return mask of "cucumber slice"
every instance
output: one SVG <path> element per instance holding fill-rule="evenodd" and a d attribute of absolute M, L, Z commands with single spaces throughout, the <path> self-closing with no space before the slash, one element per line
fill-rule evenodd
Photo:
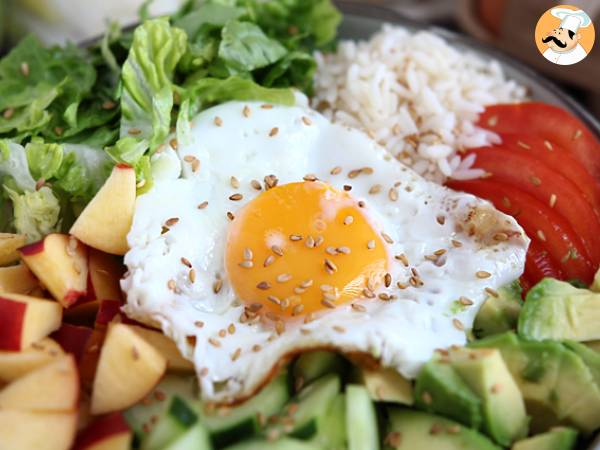
<path fill-rule="evenodd" d="M 360 385 L 347 385 L 346 390 L 346 399 L 348 407 L 346 409 L 346 430 L 348 441 L 348 450 L 379 450 L 379 438 L 377 418 L 375 407 L 366 388 Z"/>
<path fill-rule="evenodd" d="M 347 442 L 346 425 L 346 399 L 345 394 L 341 393 L 335 397 L 329 409 L 318 425 L 318 434 L 312 438 L 310 442 L 317 444 L 321 449 L 336 450 L 347 450 L 346 440 Z"/>
<path fill-rule="evenodd" d="M 293 366 L 292 372 L 295 380 L 301 380 L 300 385 L 305 385 L 328 373 L 336 373 L 341 376 L 345 373 L 348 365 L 347 361 L 341 356 L 333 352 L 325 351 L 312 351 L 303 354 L 298 357 Z"/>
<path fill-rule="evenodd" d="M 164 450 L 212 450 L 212 445 L 210 441 L 210 437 L 208 431 L 199 423 L 197 423 L 178 438 L 171 444 L 167 446 Z"/>
<path fill-rule="evenodd" d="M 309 442 L 288 438 L 284 438 L 275 441 L 271 441 L 264 439 L 255 439 L 248 441 L 242 442 L 226 448 L 225 450 L 323 450 L 323 447 L 317 445 Z"/>
<path fill-rule="evenodd" d="M 265 420 L 278 413 L 289 399 L 288 378 L 286 373 L 278 376 L 255 396 L 241 405 L 234 408 L 230 408 L 208 414 L 203 412 L 201 421 L 209 431 L 214 445 L 218 447 L 222 447 L 251 436 L 258 434 Z"/>
<path fill-rule="evenodd" d="M 158 421 L 155 426 L 142 442 L 142 450 L 162 450 L 168 445 L 176 440 L 195 424 L 199 420 L 197 415 L 179 396 L 174 396 L 172 399 L 168 409 Z"/>
<path fill-rule="evenodd" d="M 328 411 L 334 399 L 340 391 L 341 385 L 339 376 L 335 374 L 329 374 L 318 379 L 304 388 L 293 398 L 285 409 L 285 412 L 279 415 L 274 422 L 266 428 L 265 435 L 269 437 L 277 437 L 286 434 L 292 437 L 303 439 L 309 439 L 315 435 L 323 418 Z"/>
<path fill-rule="evenodd" d="M 125 411 L 124 416 L 133 431 L 138 439 L 142 439 L 148 432 L 156 420 L 161 417 L 170 405 L 170 398 L 176 395 L 185 399 L 192 399 L 197 397 L 197 381 L 195 376 L 189 376 L 167 375 L 148 396 L 149 400 L 137 404 Z"/>

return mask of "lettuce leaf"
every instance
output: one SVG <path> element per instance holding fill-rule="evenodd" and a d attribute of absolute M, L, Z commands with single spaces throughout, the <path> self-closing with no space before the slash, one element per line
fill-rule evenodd
<path fill-rule="evenodd" d="M 53 232 L 60 231 L 61 226 L 60 215 L 60 205 L 58 200 L 50 188 L 45 186 L 36 191 L 27 191 L 21 194 L 11 189 L 5 185 L 4 189 L 12 202 L 13 206 L 13 224 L 16 231 L 27 236 L 27 241 L 31 242 L 39 240 L 44 236 Z"/>

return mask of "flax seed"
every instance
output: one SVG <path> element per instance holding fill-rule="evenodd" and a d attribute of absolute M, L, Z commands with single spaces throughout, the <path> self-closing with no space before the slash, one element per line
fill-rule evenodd
<path fill-rule="evenodd" d="M 201 210 L 206 208 L 208 206 L 208 202 L 206 201 L 205 201 L 201 203 L 196 207 Z"/>
<path fill-rule="evenodd" d="M 459 300 L 459 302 L 461 305 L 468 306 L 473 305 L 473 301 L 467 298 L 468 297 L 461 296 Z"/>
<path fill-rule="evenodd" d="M 303 178 L 304 182 L 305 181 L 313 182 L 318 180 L 317 176 L 313 174 L 306 174 Z"/>
<path fill-rule="evenodd" d="M 453 240 L 451 241 L 452 245 L 456 248 L 458 248 L 462 247 L 463 243 L 457 240 Z"/>
<path fill-rule="evenodd" d="M 476 273 L 476 277 L 480 279 L 485 279 L 491 277 L 491 273 L 490 273 L 486 271 L 477 271 Z"/>
<path fill-rule="evenodd" d="M 284 333 L 285 331 L 285 325 L 283 321 L 279 320 L 280 321 L 275 322 L 275 329 L 278 335 L 280 335 Z"/>
<path fill-rule="evenodd" d="M 382 191 L 382 185 L 378 184 L 374 184 L 369 190 L 368 193 L 372 195 L 374 195 Z"/>
<path fill-rule="evenodd" d="M 231 360 L 234 361 L 235 361 L 240 357 L 241 353 L 241 348 L 237 348 L 231 356 Z"/>
<path fill-rule="evenodd" d="M 233 188 L 237 189 L 240 187 L 240 183 L 238 179 L 234 176 L 231 176 L 230 180 L 230 184 Z"/>
<path fill-rule="evenodd" d="M 393 244 L 394 242 L 392 238 L 387 234 L 385 232 L 381 232 L 381 235 L 385 242 L 389 244 Z"/>
<path fill-rule="evenodd" d="M 235 217 L 233 213 L 228 211 L 226 215 L 227 215 L 227 218 L 231 221 L 232 221 L 236 218 Z"/>
<path fill-rule="evenodd" d="M 250 182 L 252 188 L 258 191 L 262 190 L 262 186 L 261 186 L 260 182 L 254 179 Z"/>
<path fill-rule="evenodd" d="M 190 269 L 189 273 L 188 274 L 189 281 L 192 283 L 195 283 L 196 279 L 196 273 L 195 269 Z"/>
<path fill-rule="evenodd" d="M 203 328 L 204 326 L 204 322 L 202 321 L 195 321 L 194 324 L 195 327 L 199 328 Z"/>
<path fill-rule="evenodd" d="M 459 320 L 455 318 L 455 319 L 452 320 L 453 326 L 457 329 L 461 331 L 464 331 L 464 327 L 463 323 Z"/>
<path fill-rule="evenodd" d="M 265 281 L 260 281 L 256 286 L 257 288 L 262 290 L 266 290 L 270 289 L 271 285 L 269 283 Z"/>
<path fill-rule="evenodd" d="M 180 260 L 182 264 L 183 264 L 189 268 L 193 267 L 192 266 L 191 262 L 186 258 L 184 257 L 183 256 Z"/>
<path fill-rule="evenodd" d="M 540 178 L 534 176 L 530 176 L 532 177 L 529 177 L 530 182 L 536 187 L 541 185 L 541 181 Z"/>
<path fill-rule="evenodd" d="M 223 120 L 218 116 L 216 116 L 213 121 L 214 123 L 217 127 L 221 127 L 223 124 Z"/>
<path fill-rule="evenodd" d="M 338 325 L 331 326 L 333 330 L 339 333 L 345 333 L 346 331 L 347 330 L 343 327 Z"/>
<path fill-rule="evenodd" d="M 312 125 L 312 123 L 311 119 L 305 116 L 303 116 L 302 119 L 303 123 L 308 126 Z"/>
<path fill-rule="evenodd" d="M 407 257 L 403 252 L 402 254 L 396 255 L 395 258 L 396 259 L 402 262 L 402 264 L 406 267 L 410 266 L 409 265 L 409 262 Z"/>
<path fill-rule="evenodd" d="M 360 304 L 353 303 L 351 306 L 354 311 L 359 312 L 366 312 L 366 307 Z"/>
<path fill-rule="evenodd" d="M 365 297 L 368 298 L 375 298 L 375 294 L 374 293 L 371 289 L 367 288 L 364 288 L 362 292 Z"/>
<path fill-rule="evenodd" d="M 217 294 L 221 291 L 223 285 L 223 281 L 221 279 L 217 279 L 213 284 L 213 291 L 216 295 Z"/>
<path fill-rule="evenodd" d="M 269 135 L 269 137 L 273 137 L 278 134 L 279 129 L 277 128 L 279 127 L 274 127 L 270 130 Z"/>
<path fill-rule="evenodd" d="M 263 263 L 263 267 L 267 267 L 271 265 L 275 260 L 274 256 L 270 255 L 266 257 Z"/>
<path fill-rule="evenodd" d="M 251 115 L 251 110 L 249 106 L 247 105 L 245 105 L 242 112 L 244 117 L 249 118 Z"/>
<path fill-rule="evenodd" d="M 229 195 L 229 200 L 234 201 L 239 201 L 243 199 L 243 195 L 239 193 L 237 193 L 230 196 Z"/>
<path fill-rule="evenodd" d="M 388 197 L 390 201 L 394 201 L 394 202 L 398 200 L 398 192 L 395 188 L 391 188 L 388 192 Z"/>
<path fill-rule="evenodd" d="M 327 299 L 322 299 L 321 302 L 322 305 L 326 307 L 331 309 L 335 309 L 336 308 L 335 304 L 331 301 Z"/>
<path fill-rule="evenodd" d="M 273 107 L 273 105 L 271 104 L 262 104 L 261 107 L 263 109 L 272 109 Z"/>
<path fill-rule="evenodd" d="M 332 169 L 331 168 L 330 174 L 333 175 L 337 175 L 341 173 L 342 172 L 342 168 L 339 166 L 337 166 Z"/>
<path fill-rule="evenodd" d="M 218 339 L 214 338 L 209 338 L 208 341 L 211 345 L 217 348 L 221 347 L 221 343 Z"/>
<path fill-rule="evenodd" d="M 178 140 L 174 138 L 169 141 L 170 146 L 174 149 L 172 150 L 177 150 L 178 148 Z"/>

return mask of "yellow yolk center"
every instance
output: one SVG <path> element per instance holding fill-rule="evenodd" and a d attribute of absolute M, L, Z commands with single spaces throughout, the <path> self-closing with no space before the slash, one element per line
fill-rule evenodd
<path fill-rule="evenodd" d="M 355 200 L 349 195 L 321 182 L 298 182 L 275 187 L 262 193 L 238 213 L 229 230 L 226 254 L 226 268 L 235 292 L 251 311 L 264 313 L 273 320 L 302 315 L 329 308 L 363 297 L 374 297 L 373 292 L 382 281 L 387 271 L 387 254 L 380 236 L 369 223 Z"/>

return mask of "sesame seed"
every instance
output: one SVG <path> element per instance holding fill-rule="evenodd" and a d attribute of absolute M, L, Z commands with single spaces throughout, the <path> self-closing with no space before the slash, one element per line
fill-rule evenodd
<path fill-rule="evenodd" d="M 366 312 L 366 307 L 360 304 L 352 303 L 351 306 L 353 310 L 353 311 L 360 312 Z"/>
<path fill-rule="evenodd" d="M 139 358 L 139 352 L 135 346 L 132 346 L 131 350 L 132 356 L 132 357 L 134 360 L 138 360 Z"/>
<path fill-rule="evenodd" d="M 353 179 L 357 177 L 361 172 L 361 170 L 359 169 L 353 169 L 355 170 L 351 170 L 348 174 L 348 178 Z"/>
<path fill-rule="evenodd" d="M 395 254 L 395 259 L 401 261 L 404 266 L 407 267 L 409 266 L 409 262 L 407 257 L 403 252 L 402 254 L 396 255 Z"/>
<path fill-rule="evenodd" d="M 275 260 L 274 256 L 270 255 L 266 257 L 263 263 L 263 267 L 267 267 L 271 265 Z"/>
<path fill-rule="evenodd" d="M 238 201 L 243 199 L 243 195 L 239 193 L 238 193 L 231 195 L 229 198 L 229 200 L 234 201 Z"/>
<path fill-rule="evenodd" d="M 457 329 L 461 331 L 462 331 L 464 330 L 464 326 L 462 322 L 456 318 L 452 320 L 453 326 Z"/>
<path fill-rule="evenodd" d="M 384 277 L 384 283 L 385 287 L 389 287 L 391 285 L 392 281 L 392 277 L 390 273 L 386 273 Z"/>
<path fill-rule="evenodd" d="M 191 268 L 188 274 L 189 281 L 192 283 L 195 283 L 196 279 L 196 273 L 195 269 Z"/>
<path fill-rule="evenodd" d="M 384 240 L 389 244 L 393 244 L 394 242 L 392 238 L 387 234 L 385 232 L 381 232 L 381 235 Z"/>
<path fill-rule="evenodd" d="M 498 121 L 498 116 L 492 116 L 487 120 L 487 124 L 492 127 L 497 125 Z"/>
<path fill-rule="evenodd" d="M 7 108 L 3 113 L 3 117 L 6 119 L 10 119 L 14 114 L 15 111 L 14 108 Z"/>
<path fill-rule="evenodd" d="M 234 176 L 231 176 L 230 181 L 230 185 L 234 188 L 236 189 L 240 187 L 240 183 L 238 179 Z"/>
<path fill-rule="evenodd" d="M 110 110 L 116 107 L 116 103 L 110 100 L 107 100 L 102 103 L 101 107 L 106 110 Z"/>
<path fill-rule="evenodd" d="M 199 328 L 203 328 L 204 326 L 204 322 L 202 321 L 195 321 L 194 324 L 195 327 Z"/>
<path fill-rule="evenodd" d="M 30 74 L 30 70 L 29 66 L 27 62 L 22 62 L 20 67 L 22 75 L 27 78 Z"/>
<path fill-rule="evenodd" d="M 583 133 L 581 129 L 577 129 L 574 134 L 572 139 L 575 140 L 579 138 L 580 138 Z"/>
<path fill-rule="evenodd" d="M 345 246 L 341 246 L 336 249 L 338 253 L 342 254 L 347 255 L 351 253 L 351 249 L 349 247 Z"/>
<path fill-rule="evenodd" d="M 273 136 L 277 135 L 278 131 L 279 131 L 278 127 L 274 127 L 270 130 L 269 135 L 269 137 L 275 137 Z"/>
<path fill-rule="evenodd" d="M 444 216 L 441 215 L 436 217 L 436 220 L 438 224 L 443 225 L 445 224 L 445 220 L 446 220 L 445 216 Z"/>
<path fill-rule="evenodd" d="M 248 268 L 253 268 L 254 265 L 252 261 L 248 260 L 244 260 L 239 263 L 239 266 L 243 268 L 250 269 Z"/>
<path fill-rule="evenodd" d="M 262 104 L 261 107 L 263 109 L 272 109 L 273 107 L 273 105 L 271 104 Z"/>
<path fill-rule="evenodd" d="M 471 300 L 466 297 L 462 296 L 459 298 L 459 302 L 461 305 L 468 306 L 472 305 L 474 304 L 472 300 Z"/>
<path fill-rule="evenodd" d="M 493 385 L 490 390 L 492 390 L 490 391 L 495 394 L 501 391 L 502 385 L 499 383 L 497 383 Z"/>
<path fill-rule="evenodd" d="M 424 391 L 422 394 L 421 398 L 423 402 L 427 405 L 429 405 L 431 404 L 433 400 L 431 395 L 428 391 Z"/>
<path fill-rule="evenodd" d="M 253 188 L 258 191 L 259 191 L 263 188 L 262 187 L 260 183 L 260 182 L 254 179 L 250 182 L 252 188 Z"/>
<path fill-rule="evenodd" d="M 64 130 L 64 129 L 60 127 L 56 127 L 55 126 L 54 131 L 57 136 L 61 136 L 63 134 Z"/>
<path fill-rule="evenodd" d="M 249 106 L 247 105 L 245 105 L 242 112 L 243 112 L 243 116 L 247 118 L 251 116 L 251 110 Z"/>
<path fill-rule="evenodd" d="M 541 241 L 546 242 L 546 238 L 545 235 L 542 230 L 537 230 L 536 234 Z"/>
<path fill-rule="evenodd" d="M 511 207 L 511 203 L 508 197 L 504 196 L 503 195 L 502 201 L 503 205 L 508 208 L 510 208 Z"/>
<path fill-rule="evenodd" d="M 142 131 L 138 128 L 130 128 L 127 133 L 133 136 L 141 134 Z"/>
<path fill-rule="evenodd" d="M 276 176 L 271 174 L 264 177 L 264 181 L 265 187 L 266 190 L 270 189 L 274 187 L 278 184 L 278 180 Z"/>
<path fill-rule="evenodd" d="M 494 297 L 498 298 L 499 296 L 498 292 L 493 289 L 489 287 L 484 288 L 485 292 Z"/>
<path fill-rule="evenodd" d="M 400 289 L 405 289 L 409 286 L 404 283 L 398 282 L 397 281 L 396 286 Z"/>
<path fill-rule="evenodd" d="M 325 252 L 330 255 L 335 255 L 337 254 L 337 250 L 336 247 L 331 246 L 327 246 L 329 247 L 326 247 Z"/>
<path fill-rule="evenodd" d="M 375 245 L 375 240 L 369 240 L 367 243 L 367 248 L 371 250 L 372 249 L 374 249 L 376 244 Z"/>
<path fill-rule="evenodd" d="M 307 288 L 312 286 L 313 284 L 313 280 L 311 279 L 306 279 L 308 280 L 304 280 L 301 284 L 300 282 L 300 287 L 303 288 Z"/>
<path fill-rule="evenodd" d="M 402 441 L 402 437 L 401 433 L 396 431 L 391 431 L 393 432 L 390 432 L 386 435 L 384 443 L 389 446 L 393 448 L 398 448 L 400 445 Z"/>
<path fill-rule="evenodd" d="M 488 278 L 491 277 L 491 273 L 490 273 L 486 271 L 477 271 L 476 273 L 476 277 L 482 279 Z"/>
<path fill-rule="evenodd" d="M 327 299 L 322 299 L 321 302 L 322 305 L 326 307 L 331 309 L 335 309 L 336 308 L 335 304 L 331 301 Z"/>
<path fill-rule="evenodd" d="M 285 325 L 283 321 L 279 320 L 275 322 L 275 329 L 277 333 L 278 334 L 280 335 L 284 333 L 285 331 Z"/>
<path fill-rule="evenodd" d="M 231 221 L 232 221 L 236 218 L 235 217 L 233 213 L 228 211 L 226 215 L 227 215 L 227 218 Z"/>
<path fill-rule="evenodd" d="M 256 344 L 254 346 L 253 344 L 252 351 L 254 352 L 258 352 L 263 348 L 260 345 Z"/>
<path fill-rule="evenodd" d="M 439 249 L 434 252 L 435 257 L 436 256 L 440 256 L 444 255 L 447 251 L 446 249 Z"/>
<path fill-rule="evenodd" d="M 313 237 L 309 235 L 306 240 L 305 242 L 305 246 L 308 248 L 313 248 L 315 244 L 315 241 Z"/>
<path fill-rule="evenodd" d="M 251 249 L 247 247 L 243 249 L 243 258 L 246 260 L 252 260 L 253 258 L 253 253 Z"/>
<path fill-rule="evenodd" d="M 169 218 L 165 223 L 166 226 L 170 227 L 175 225 L 179 222 L 179 218 Z"/>
<path fill-rule="evenodd" d="M 272 295 L 268 295 L 270 296 L 267 296 L 267 300 L 279 306 L 280 304 L 281 306 L 281 300 L 277 297 Z"/>
<path fill-rule="evenodd" d="M 193 267 L 192 266 L 191 262 L 186 258 L 184 257 L 183 256 L 180 260 L 182 264 L 188 267 L 189 268 Z"/>
<path fill-rule="evenodd" d="M 241 348 L 237 348 L 231 356 L 231 360 L 234 361 L 238 359 L 240 357 L 241 353 Z"/>
<path fill-rule="evenodd" d="M 225 338 L 227 334 L 226 330 L 224 329 L 220 329 L 222 330 L 219 330 L 218 334 L 221 338 Z"/>
<path fill-rule="evenodd" d="M 227 332 L 228 330 L 229 334 L 234 334 L 236 330 L 236 328 L 234 324 L 232 322 L 228 327 Z"/>
<path fill-rule="evenodd" d="M 268 282 L 264 281 L 261 281 L 255 286 L 259 289 L 263 290 L 267 290 L 271 288 L 271 286 Z"/>
<path fill-rule="evenodd" d="M 519 140 L 517 143 L 517 145 L 525 149 L 531 149 L 531 146 Z"/>
<path fill-rule="evenodd" d="M 178 148 L 178 143 L 177 139 L 174 138 L 169 141 L 170 146 L 175 150 L 179 149 Z"/>
<path fill-rule="evenodd" d="M 318 180 L 317 176 L 313 174 L 306 174 L 303 178 L 304 181 L 308 181 L 312 182 Z"/>
<path fill-rule="evenodd" d="M 170 279 L 167 284 L 167 286 L 169 289 L 174 291 L 175 290 L 177 286 L 175 280 L 171 279 Z"/>
<path fill-rule="evenodd" d="M 557 196 L 555 194 L 551 194 L 549 201 L 549 206 L 553 208 L 555 205 L 557 200 Z"/>
<path fill-rule="evenodd" d="M 353 216 L 349 215 L 345 217 L 343 221 L 344 225 L 348 225 L 352 224 L 354 220 Z"/>
<path fill-rule="evenodd" d="M 201 203 L 196 207 L 201 210 L 206 208 L 208 206 L 208 202 L 206 201 L 205 201 Z"/>
<path fill-rule="evenodd" d="M 390 298 L 389 294 L 385 293 L 380 293 L 378 296 L 379 299 L 385 301 L 389 300 Z"/>
<path fill-rule="evenodd" d="M 449 426 L 446 430 L 448 434 L 456 434 L 460 432 L 460 425 L 456 424 L 455 425 Z"/>
<path fill-rule="evenodd" d="M 388 193 L 388 198 L 392 201 L 396 201 L 398 198 L 398 192 L 395 188 L 391 188 Z"/>
<path fill-rule="evenodd" d="M 302 313 L 305 307 L 301 304 L 295 305 L 292 311 L 292 315 L 294 316 L 298 315 Z"/>
<path fill-rule="evenodd" d="M 221 279 L 217 279 L 213 284 L 213 292 L 216 294 L 220 292 L 222 288 L 223 284 L 223 282 Z"/>
<path fill-rule="evenodd" d="M 463 243 L 457 240 L 453 240 L 451 241 L 452 245 L 456 248 L 458 248 L 462 247 Z"/>
<path fill-rule="evenodd" d="M 368 192 L 369 194 L 373 195 L 378 193 L 381 192 L 382 188 L 382 185 L 378 184 L 372 185 Z"/>
<path fill-rule="evenodd" d="M 274 253 L 279 256 L 283 256 L 283 251 L 280 246 L 274 245 L 270 247 L 273 252 Z"/>
<path fill-rule="evenodd" d="M 336 325 L 332 326 L 332 328 L 333 330 L 339 333 L 345 333 L 346 331 L 347 330 L 343 327 L 339 325 Z"/>
<path fill-rule="evenodd" d="M 318 236 L 315 238 L 314 247 L 319 247 L 324 241 L 324 237 L 322 236 Z"/>
<path fill-rule="evenodd" d="M 503 242 L 508 240 L 509 238 L 509 237 L 506 233 L 502 232 L 497 232 L 499 233 L 495 233 L 493 237 L 494 240 L 497 241 Z"/>
<path fill-rule="evenodd" d="M 341 173 L 342 172 L 342 168 L 339 166 L 337 166 L 332 169 L 331 168 L 330 174 L 333 175 L 337 175 Z"/>
<path fill-rule="evenodd" d="M 215 338 L 209 338 L 208 341 L 211 345 L 217 348 L 221 347 L 221 344 L 219 340 Z"/>
<path fill-rule="evenodd" d="M 217 115 L 214 119 L 214 124 L 219 127 L 221 127 L 223 123 L 223 120 L 218 116 Z"/>
<path fill-rule="evenodd" d="M 529 178 L 531 182 L 534 186 L 539 186 L 541 185 L 541 181 L 538 177 L 532 176 Z"/>
<path fill-rule="evenodd" d="M 375 298 L 375 294 L 374 293 L 371 289 L 367 288 L 364 288 L 362 292 L 365 297 L 368 298 Z"/>
<path fill-rule="evenodd" d="M 281 274 L 276 277 L 276 281 L 279 283 L 284 283 L 289 281 L 292 279 L 292 275 L 288 273 L 285 273 Z"/>
<path fill-rule="evenodd" d="M 335 263 L 333 263 L 330 259 L 326 258 L 324 260 L 325 267 L 332 271 L 332 272 L 336 272 L 338 269 Z"/>
<path fill-rule="evenodd" d="M 549 151 L 553 151 L 553 147 L 551 143 L 551 142 L 547 141 L 549 140 L 544 140 L 544 145 Z"/>

